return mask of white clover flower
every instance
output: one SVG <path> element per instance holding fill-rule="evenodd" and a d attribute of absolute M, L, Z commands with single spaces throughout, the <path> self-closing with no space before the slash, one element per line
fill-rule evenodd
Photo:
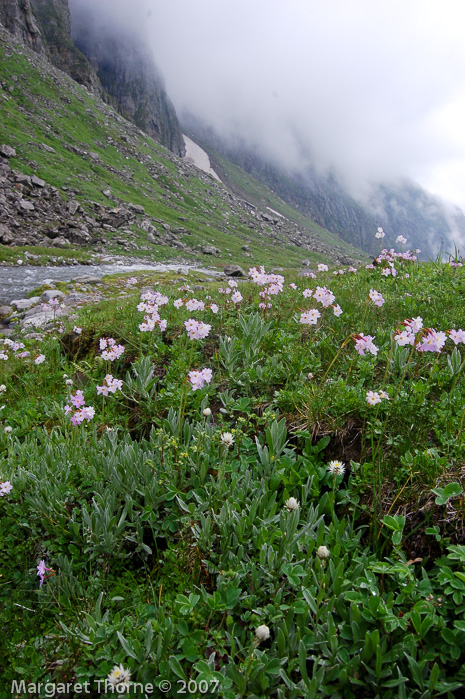
<path fill-rule="evenodd" d="M 298 509 L 300 505 L 298 501 L 294 497 L 290 497 L 285 503 L 285 507 L 290 511 L 293 511 Z"/>
<path fill-rule="evenodd" d="M 228 432 L 224 432 L 223 434 L 222 432 L 220 439 L 223 445 L 224 445 L 228 448 L 232 446 L 234 443 L 234 437 L 232 433 Z"/>
<path fill-rule="evenodd" d="M 338 460 L 334 460 L 329 463 L 328 467 L 328 471 L 332 474 L 336 476 L 337 475 L 342 475 L 345 471 L 345 467 L 344 463 Z"/>
<path fill-rule="evenodd" d="M 129 670 L 120 665 L 119 666 L 115 665 L 113 669 L 109 674 L 107 678 L 108 683 L 113 687 L 117 688 L 118 694 L 129 689 L 130 683 L 130 676 L 131 674 Z"/>
<path fill-rule="evenodd" d="M 203 410 L 203 414 L 206 418 L 207 417 L 211 416 L 211 409 L 207 407 Z"/>
<path fill-rule="evenodd" d="M 260 625 L 256 630 L 255 633 L 256 637 L 259 642 L 264 641 L 266 641 L 270 636 L 270 630 L 268 626 L 264 625 Z"/>
<path fill-rule="evenodd" d="M 321 546 L 317 549 L 316 553 L 317 557 L 321 559 L 322 560 L 329 558 L 330 554 L 329 549 L 325 546 Z"/>

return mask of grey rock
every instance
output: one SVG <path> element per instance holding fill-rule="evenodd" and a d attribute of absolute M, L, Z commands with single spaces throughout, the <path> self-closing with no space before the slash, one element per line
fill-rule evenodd
<path fill-rule="evenodd" d="M 221 250 L 211 245 L 203 245 L 201 248 L 201 252 L 204 254 L 208 255 L 219 256 L 221 255 Z"/>
<path fill-rule="evenodd" d="M 11 300 L 10 305 L 18 311 L 23 311 L 27 310 L 33 306 L 37 305 L 41 299 L 38 297 L 33 297 L 28 299 Z"/>
<path fill-rule="evenodd" d="M 0 146 L 0 155 L 5 156 L 3 157 L 9 158 L 16 157 L 16 152 L 14 148 L 4 144 Z"/>
<path fill-rule="evenodd" d="M 4 318 L 11 315 L 12 312 L 13 314 L 13 309 L 11 306 L 7 306 L 3 305 L 4 306 L 0 306 L 0 318 Z"/>
<path fill-rule="evenodd" d="M 67 205 L 67 208 L 70 215 L 74 216 L 79 209 L 80 207 L 80 203 L 75 200 L 70 200 Z"/>
<path fill-rule="evenodd" d="M 83 274 L 72 278 L 71 282 L 75 283 L 86 284 L 91 284 L 96 285 L 103 284 L 102 280 L 98 277 L 88 274 Z"/>
<path fill-rule="evenodd" d="M 50 289 L 45 291 L 41 294 L 40 299 L 42 302 L 47 303 L 52 299 L 56 298 L 60 300 L 61 300 L 65 298 L 65 294 L 62 292 L 58 290 L 54 290 Z"/>
<path fill-rule="evenodd" d="M 226 265 L 223 269 L 223 273 L 227 276 L 234 277 L 246 277 L 246 273 L 244 271 L 240 266 L 232 264 L 228 264 L 230 265 Z"/>
<path fill-rule="evenodd" d="M 23 199 L 22 198 L 19 202 L 19 206 L 21 210 L 27 211 L 31 211 L 35 210 L 35 207 L 33 203 L 27 200 Z"/>
<path fill-rule="evenodd" d="M 45 186 L 45 181 L 35 175 L 33 175 L 31 179 L 32 184 L 40 188 L 44 188 Z"/>

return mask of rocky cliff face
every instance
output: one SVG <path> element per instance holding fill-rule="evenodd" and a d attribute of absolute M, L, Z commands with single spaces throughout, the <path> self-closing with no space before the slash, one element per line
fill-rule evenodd
<path fill-rule="evenodd" d="M 0 21 L 5 28 L 11 33 L 19 38 L 30 48 L 38 52 L 44 52 L 44 46 L 38 25 L 30 4 L 30 0 L 0 0 Z"/>
<path fill-rule="evenodd" d="M 150 54 L 136 37 L 128 35 L 114 25 L 85 12 L 77 5 L 71 18 L 68 0 L 0 0 L 0 21 L 6 29 L 35 51 L 47 55 L 54 65 L 91 91 L 103 97 L 125 117 L 177 155 L 183 156 L 185 152 L 184 142 L 175 111 L 166 93 L 162 79 Z"/>
<path fill-rule="evenodd" d="M 108 26 L 104 27 L 86 16 L 78 14 L 73 17 L 73 27 L 72 34 L 75 44 L 88 58 L 95 70 L 101 83 L 122 115 L 137 124 L 140 128 L 180 157 L 185 154 L 185 145 L 174 108 L 168 97 L 161 77 L 150 53 L 134 36 Z"/>
<path fill-rule="evenodd" d="M 94 70 L 87 59 L 75 46 L 71 38 L 71 19 L 68 0 L 31 0 L 31 5 L 39 26 L 45 45 L 45 52 L 55 66 L 67 73 L 75 80 L 97 94 L 103 95 L 102 87 Z"/>

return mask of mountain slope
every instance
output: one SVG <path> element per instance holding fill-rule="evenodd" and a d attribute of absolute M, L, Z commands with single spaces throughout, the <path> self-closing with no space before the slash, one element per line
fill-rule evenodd
<path fill-rule="evenodd" d="M 304 172 L 291 174 L 267 160 L 265 156 L 242 144 L 239 138 L 232 144 L 190 114 L 185 114 L 182 119 L 185 131 L 207 151 L 216 167 L 215 158 L 220 154 L 263 183 L 285 201 L 323 227 L 331 231 L 350 243 L 372 254 L 379 252 L 378 242 L 374 235 L 378 226 L 382 226 L 387 233 L 386 242 L 388 247 L 395 244 L 395 239 L 399 234 L 408 239 L 408 247 L 421 249 L 424 257 L 435 257 L 439 250 L 454 251 L 454 241 L 458 245 L 465 240 L 465 216 L 459 208 L 449 204 L 430 194 L 411 181 L 400 181 L 394 184 L 380 184 L 372 188 L 370 197 L 362 201 L 354 200 L 333 175 L 323 176 L 310 167 Z"/>
<path fill-rule="evenodd" d="M 299 224 L 253 206 L 201 171 L 172 154 L 122 117 L 97 96 L 90 93 L 53 66 L 44 56 L 29 50 L 4 30 L 0 29 L 0 117 L 2 124 L 2 142 L 15 149 L 15 156 L 1 160 L 0 193 L 4 211 L 3 233 L 9 246 L 15 243 L 64 247 L 78 240 L 87 250 L 124 253 L 154 259 L 212 260 L 212 252 L 219 263 L 300 265 L 303 259 L 355 259 L 360 253 L 321 228 L 315 232 L 311 221 L 304 219 Z M 39 185 L 31 181 L 34 175 L 44 183 Z"/>

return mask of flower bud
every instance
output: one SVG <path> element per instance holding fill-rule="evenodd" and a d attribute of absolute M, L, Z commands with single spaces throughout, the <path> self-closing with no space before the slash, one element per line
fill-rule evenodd
<path fill-rule="evenodd" d="M 203 410 L 203 414 L 205 417 L 209 417 L 211 414 L 211 409 L 207 407 Z"/>
<path fill-rule="evenodd" d="M 329 558 L 330 554 L 329 549 L 325 546 L 321 546 L 317 549 L 316 553 L 317 557 L 321 559 L 322 560 Z"/>
<path fill-rule="evenodd" d="M 264 641 L 266 641 L 270 636 L 270 632 L 269 627 L 265 625 L 262 625 L 257 628 L 255 633 L 256 637 L 259 642 Z"/>
<path fill-rule="evenodd" d="M 293 511 L 298 509 L 299 507 L 299 502 L 293 497 L 291 497 L 285 502 L 285 506 L 289 511 Z"/>

